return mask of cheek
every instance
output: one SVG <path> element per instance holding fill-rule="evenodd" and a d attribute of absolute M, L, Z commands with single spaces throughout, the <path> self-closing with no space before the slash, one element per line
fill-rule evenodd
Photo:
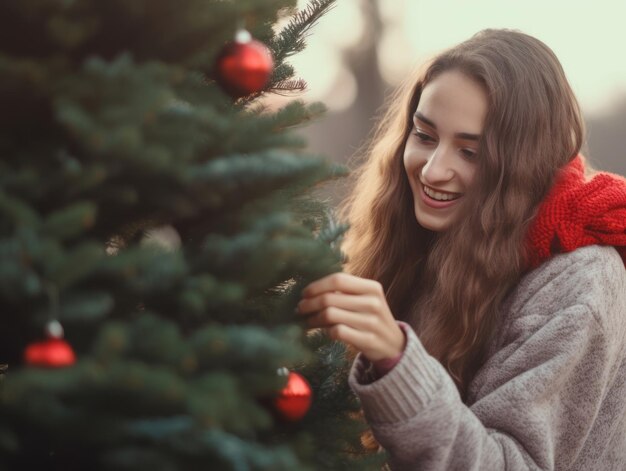
<path fill-rule="evenodd" d="M 464 185 L 467 187 L 471 186 L 475 180 L 476 176 L 476 166 L 471 164 L 467 164 L 469 165 L 464 169 L 464 172 L 462 176 L 464 181 Z"/>
<path fill-rule="evenodd" d="M 403 155 L 403 166 L 407 175 L 411 175 L 412 166 L 412 162 L 410 149 L 406 146 Z"/>
<path fill-rule="evenodd" d="M 410 172 L 410 160 L 407 156 L 407 155 L 406 151 L 403 156 L 403 166 L 407 174 L 411 173 Z"/>
<path fill-rule="evenodd" d="M 420 154 L 419 150 L 414 146 L 407 144 L 404 151 L 403 158 L 403 163 L 405 170 L 409 175 L 414 174 L 416 170 L 422 165 L 423 158 Z"/>

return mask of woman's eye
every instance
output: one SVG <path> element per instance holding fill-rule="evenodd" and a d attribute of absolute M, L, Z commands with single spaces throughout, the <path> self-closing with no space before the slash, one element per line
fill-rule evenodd
<path fill-rule="evenodd" d="M 464 155 L 466 157 L 470 159 L 472 159 L 476 154 L 477 153 L 469 149 L 461 149 L 461 151 Z"/>
<path fill-rule="evenodd" d="M 435 140 L 428 135 L 419 131 L 416 129 L 414 132 L 414 133 L 420 140 L 426 142 L 433 141 Z"/>

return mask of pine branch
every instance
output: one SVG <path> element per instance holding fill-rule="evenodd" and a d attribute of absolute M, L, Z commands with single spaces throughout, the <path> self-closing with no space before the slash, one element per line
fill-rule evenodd
<path fill-rule="evenodd" d="M 286 27 L 279 33 L 278 37 L 274 38 L 269 45 L 273 53 L 276 62 L 280 63 L 286 58 L 298 52 L 302 51 L 305 47 L 305 39 L 310 29 L 316 24 L 319 19 L 333 7 L 336 0 L 312 0 L 305 9 L 300 11 L 294 16 Z"/>
<path fill-rule="evenodd" d="M 266 91 L 273 93 L 283 96 L 291 96 L 296 93 L 302 92 L 306 89 L 307 85 L 306 81 L 302 79 L 296 79 L 294 80 L 284 80 L 279 82 L 275 84 L 269 89 Z"/>

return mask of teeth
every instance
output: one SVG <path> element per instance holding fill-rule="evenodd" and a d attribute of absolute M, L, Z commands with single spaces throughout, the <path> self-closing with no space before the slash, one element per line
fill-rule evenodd
<path fill-rule="evenodd" d="M 425 193 L 430 197 L 434 199 L 442 201 L 446 201 L 456 199 L 461 195 L 442 194 L 444 193 L 437 192 L 433 190 L 426 186 L 423 186 Z"/>

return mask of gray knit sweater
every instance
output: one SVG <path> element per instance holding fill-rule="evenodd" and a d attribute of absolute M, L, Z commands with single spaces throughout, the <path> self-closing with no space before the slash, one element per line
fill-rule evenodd
<path fill-rule="evenodd" d="M 616 250 L 611 247 L 590 246 L 555 256 L 525 276 L 503 306 L 496 335 L 489 347 L 488 359 L 469 384 L 467 405 L 463 403 L 453 381 L 440 362 L 428 354 L 413 330 L 408 328 L 407 344 L 400 362 L 382 378 L 370 382 L 366 372 L 369 362 L 362 354 L 357 355 L 350 372 L 349 384 L 359 398 L 367 420 L 376 438 L 389 454 L 389 466 L 394 470 L 481 470 L 545 470 L 626 471 L 626 269 Z"/>

